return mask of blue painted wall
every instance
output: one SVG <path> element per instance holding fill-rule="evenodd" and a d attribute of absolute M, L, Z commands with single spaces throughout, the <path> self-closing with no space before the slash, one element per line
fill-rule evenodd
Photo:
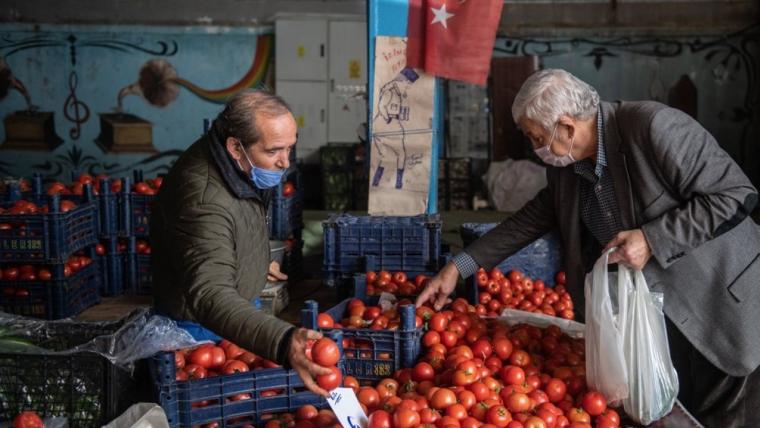
<path fill-rule="evenodd" d="M 225 88 L 239 81 L 251 66 L 257 47 L 257 35 L 273 33 L 271 27 L 216 27 L 206 26 L 184 27 L 114 26 L 39 26 L 8 24 L 0 26 L 0 53 L 16 77 L 26 86 L 33 102 L 40 110 L 54 112 L 56 134 L 65 142 L 53 151 L 9 151 L 0 149 L 0 176 L 29 176 L 33 171 L 68 179 L 71 169 L 109 173 L 117 177 L 135 167 L 143 168 L 151 176 L 158 172 L 165 171 L 180 151 L 186 148 L 202 134 L 204 118 L 214 117 L 221 109 L 222 104 L 208 101 L 181 87 L 177 99 L 165 107 L 155 107 L 141 97 L 129 96 L 124 99 L 124 111 L 153 123 L 153 144 L 157 153 L 112 154 L 104 152 L 93 142 L 100 132 L 98 113 L 111 113 L 116 105 L 118 91 L 123 87 L 137 81 L 140 68 L 150 59 L 163 59 L 171 63 L 180 77 L 208 90 Z M 0 117 L 25 108 L 24 98 L 17 92 L 12 90 L 0 103 Z M 65 116 L 77 117 L 77 109 L 80 119 L 78 137 L 70 132 L 78 124 Z M 72 72 L 76 74 L 76 86 L 69 85 Z M 72 105 L 72 93 L 80 103 L 76 109 Z M 0 130 L 0 141 L 5 141 L 5 128 Z M 90 118 L 83 118 L 88 110 Z"/>

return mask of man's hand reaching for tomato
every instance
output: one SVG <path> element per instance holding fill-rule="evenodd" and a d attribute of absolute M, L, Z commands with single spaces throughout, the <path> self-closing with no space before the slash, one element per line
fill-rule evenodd
<path fill-rule="evenodd" d="M 449 262 L 441 271 L 429 280 L 428 284 L 416 300 L 416 306 L 419 307 L 428 301 L 432 303 L 435 310 L 438 311 L 446 304 L 451 302 L 449 295 L 454 292 L 459 275 L 459 271 L 453 262 Z"/>
<path fill-rule="evenodd" d="M 307 351 L 310 341 L 314 341 L 322 338 L 322 334 L 316 331 L 299 328 L 292 334 L 288 357 L 289 364 L 298 374 L 303 381 L 306 388 L 315 393 L 322 396 L 327 396 L 328 392 L 317 385 L 315 378 L 320 375 L 327 375 L 331 373 L 331 369 L 319 365 L 307 358 Z"/>

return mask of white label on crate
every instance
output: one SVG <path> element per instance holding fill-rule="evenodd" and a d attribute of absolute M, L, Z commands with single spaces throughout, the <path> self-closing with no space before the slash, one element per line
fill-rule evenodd
<path fill-rule="evenodd" d="M 343 428 L 362 428 L 367 427 L 368 419 L 362 409 L 352 388 L 336 388 L 330 392 L 327 400 Z"/>

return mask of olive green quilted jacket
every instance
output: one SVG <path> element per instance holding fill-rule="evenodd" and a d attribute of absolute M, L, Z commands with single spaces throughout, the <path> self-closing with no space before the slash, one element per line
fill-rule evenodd
<path fill-rule="evenodd" d="M 181 155 L 165 178 L 155 201 L 150 222 L 154 303 L 158 311 L 177 319 L 194 321 L 223 337 L 262 356 L 283 363 L 293 325 L 254 309 L 251 302 L 264 288 L 270 260 L 266 210 L 270 192 L 256 189 L 230 157 L 213 131 L 197 141 Z"/>

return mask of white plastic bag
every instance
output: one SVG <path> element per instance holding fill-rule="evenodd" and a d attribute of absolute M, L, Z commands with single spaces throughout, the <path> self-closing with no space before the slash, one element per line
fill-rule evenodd
<path fill-rule="evenodd" d="M 585 335 L 587 382 L 592 389 L 602 392 L 610 402 L 615 402 L 628 397 L 628 380 L 625 355 L 623 348 L 623 333 L 617 316 L 618 306 L 611 297 L 608 270 L 608 250 L 596 262 L 593 271 L 586 278 L 584 293 L 585 297 L 585 311 L 586 331 Z"/>
<path fill-rule="evenodd" d="M 619 323 L 621 327 L 629 384 L 629 393 L 627 398 L 622 401 L 627 414 L 641 424 L 647 425 L 667 415 L 672 409 L 678 393 L 678 378 L 670 356 L 664 315 L 662 311 L 662 296 L 650 293 L 642 271 L 633 271 L 621 265 L 618 272 L 619 284 L 619 302 L 621 306 Z"/>

